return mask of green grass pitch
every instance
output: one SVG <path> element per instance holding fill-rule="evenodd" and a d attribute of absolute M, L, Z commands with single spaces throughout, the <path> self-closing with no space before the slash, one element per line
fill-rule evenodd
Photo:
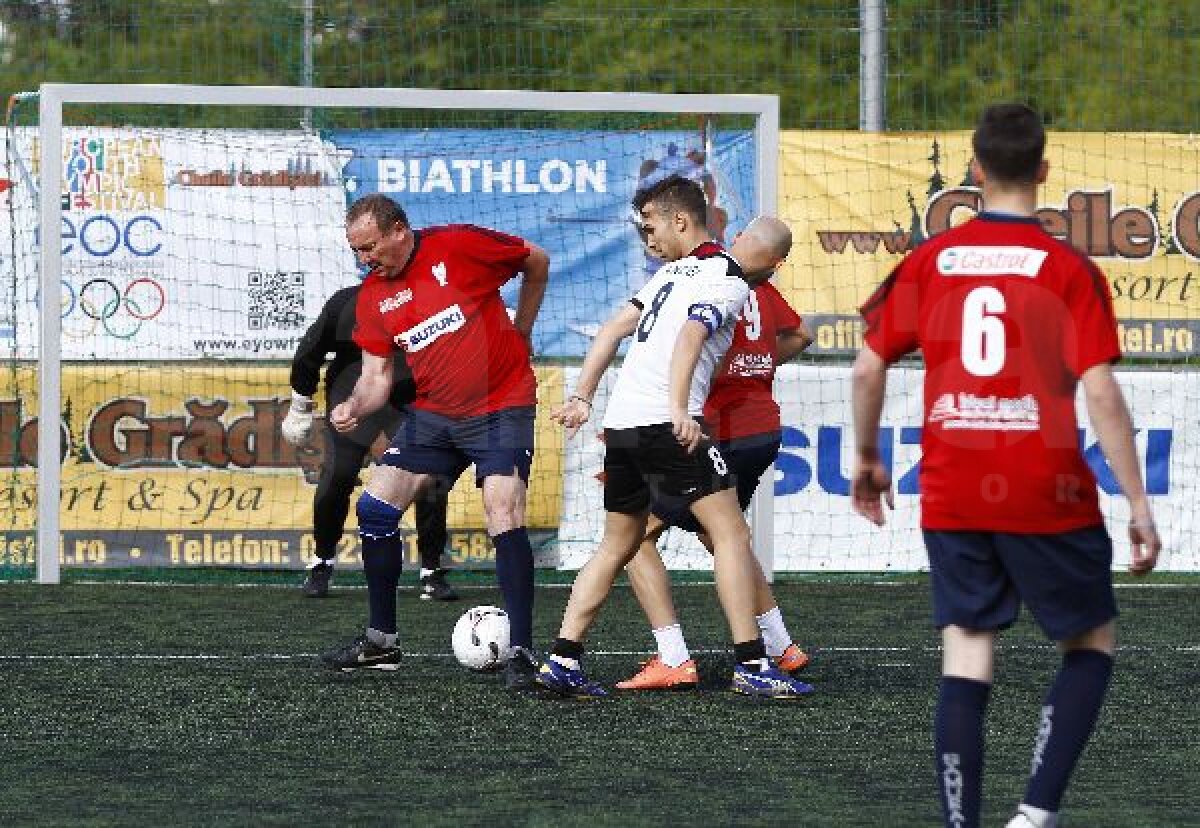
<path fill-rule="evenodd" d="M 923 579 L 784 581 L 775 589 L 793 634 L 815 657 L 805 676 L 819 692 L 801 703 L 762 703 L 726 691 L 731 664 L 725 628 L 710 584 L 680 583 L 674 594 L 705 681 L 695 693 L 624 695 L 593 703 L 509 696 L 499 676 L 469 673 L 448 656 L 450 627 L 468 606 L 501 602 L 487 575 L 458 575 L 465 599 L 453 605 L 419 602 L 408 578 L 401 596 L 401 643 L 411 655 L 400 672 L 339 676 L 314 666 L 315 654 L 356 634 L 365 618 L 365 593 L 344 573 L 327 600 L 304 599 L 294 587 L 296 574 L 201 573 L 188 585 L 89 582 L 75 572 L 64 586 L 0 583 L 0 823 L 15 825 L 669 825 L 929 826 L 938 822 L 928 730 L 939 660 Z M 1200 585 L 1193 579 L 1158 579 L 1120 589 L 1122 648 L 1108 704 L 1064 804 L 1065 824 L 1084 827 L 1200 825 L 1200 631 Z M 1042 691 L 1058 663 L 1055 653 L 1025 620 L 1003 637 L 988 724 L 984 825 L 1002 825 L 1023 791 Z M 653 644 L 627 587 L 617 586 L 590 640 L 589 672 L 608 685 L 626 676 Z M 547 573 L 539 587 L 535 633 L 542 648 L 552 640 L 568 594 L 562 577 Z"/>

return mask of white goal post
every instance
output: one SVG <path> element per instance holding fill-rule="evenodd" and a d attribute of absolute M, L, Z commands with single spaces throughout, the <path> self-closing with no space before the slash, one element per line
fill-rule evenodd
<path fill-rule="evenodd" d="M 779 100 L 774 95 L 717 95 L 376 88 L 253 87 L 152 84 L 141 85 L 48 83 L 40 86 L 38 137 L 40 149 L 39 190 L 42 195 L 38 210 L 41 240 L 59 237 L 64 208 L 57 195 L 64 190 L 64 105 L 180 105 L 210 107 L 283 107 L 303 110 L 326 108 L 400 110 L 494 110 L 561 113 L 639 113 L 753 118 L 755 213 L 778 211 Z M 57 302 L 42 301 L 39 314 L 39 421 L 41 425 L 37 448 L 36 579 L 40 584 L 60 582 L 60 501 L 62 482 L 57 425 L 62 424 L 62 322 Z M 769 470 L 755 497 L 751 520 L 756 552 L 769 579 L 773 570 L 772 474 Z M 59 244 L 40 244 L 40 296 L 58 296 L 63 272 L 62 251 Z"/>

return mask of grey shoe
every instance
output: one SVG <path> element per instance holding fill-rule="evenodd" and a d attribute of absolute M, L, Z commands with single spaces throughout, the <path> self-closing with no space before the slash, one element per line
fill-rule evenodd
<path fill-rule="evenodd" d="M 325 597 L 329 593 L 330 584 L 333 574 L 334 568 L 331 564 L 321 563 L 310 568 L 301 588 L 305 596 L 315 598 Z"/>
<path fill-rule="evenodd" d="M 458 595 L 446 580 L 447 569 L 440 568 L 435 570 L 429 575 L 420 579 L 419 595 L 422 600 L 455 601 L 459 599 Z"/>
<path fill-rule="evenodd" d="M 536 677 L 541 665 L 533 653 L 523 647 L 518 646 L 514 648 L 505 668 L 505 683 L 507 690 L 520 692 L 537 688 Z"/>
<path fill-rule="evenodd" d="M 359 669 L 373 669 L 393 671 L 400 667 L 401 653 L 399 646 L 387 646 L 375 644 L 364 634 L 346 645 L 321 655 L 321 662 L 329 668 L 349 672 Z"/>

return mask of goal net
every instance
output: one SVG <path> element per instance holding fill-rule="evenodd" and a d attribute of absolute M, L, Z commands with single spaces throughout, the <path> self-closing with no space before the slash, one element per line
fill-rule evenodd
<path fill-rule="evenodd" d="M 629 203 L 637 188 L 675 171 L 703 182 L 723 221 L 714 231 L 728 239 L 758 212 L 775 210 L 778 104 L 774 97 L 400 90 L 71 85 L 50 84 L 11 111 L 4 148 L 3 279 L 0 295 L 0 454 L 4 464 L 0 529 L 5 566 L 37 565 L 39 580 L 56 581 L 62 567 L 190 566 L 303 567 L 313 558 L 312 500 L 323 440 L 298 449 L 281 440 L 280 425 L 289 405 L 289 363 L 300 337 L 333 292 L 362 278 L 344 238 L 344 212 L 353 199 L 375 191 L 390 194 L 405 208 L 414 227 L 469 222 L 520 235 L 544 247 L 552 257 L 551 281 L 533 339 L 540 403 L 527 519 L 542 565 L 578 567 L 592 551 L 602 528 L 599 427 L 603 390 L 592 425 L 569 443 L 547 415 L 562 400 L 597 329 L 653 272 L 630 222 Z M 451 494 L 449 564 L 487 567 L 493 554 L 469 473 Z M 668 542 L 667 558 L 676 567 L 708 567 L 701 549 L 679 537 Z M 770 503 L 755 508 L 758 550 L 770 568 Z M 338 555 L 343 564 L 359 563 L 352 514 Z M 502 294 L 515 305 L 516 280 Z"/>

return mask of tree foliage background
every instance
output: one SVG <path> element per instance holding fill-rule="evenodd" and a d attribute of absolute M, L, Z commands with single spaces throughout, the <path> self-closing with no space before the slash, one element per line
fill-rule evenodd
<path fill-rule="evenodd" d="M 670 0 L 314 0 L 313 72 L 317 85 L 723 93 L 776 93 L 782 97 L 784 127 L 854 129 L 858 126 L 859 3 L 827 0 Z M 1187 4 L 1150 0 L 891 0 L 887 4 L 887 119 L 890 130 L 969 127 L 982 101 L 1019 98 L 1037 106 L 1055 129 L 1194 131 L 1200 94 L 1187 75 L 1188 58 L 1200 43 L 1200 21 Z M 34 89 L 43 81 L 301 85 L 304 75 L 304 0 L 0 0 L 0 93 Z"/>

